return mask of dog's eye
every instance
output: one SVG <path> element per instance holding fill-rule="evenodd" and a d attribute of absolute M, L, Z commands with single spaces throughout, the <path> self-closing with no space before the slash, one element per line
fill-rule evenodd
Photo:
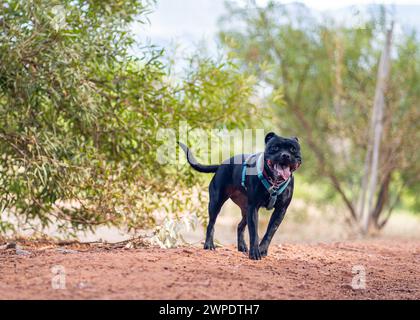
<path fill-rule="evenodd" d="M 272 146 L 271 149 L 271 151 L 276 152 L 280 149 L 279 148 L 278 146 Z"/>
<path fill-rule="evenodd" d="M 290 150 L 292 153 L 296 152 L 296 148 L 292 146 L 290 149 Z"/>

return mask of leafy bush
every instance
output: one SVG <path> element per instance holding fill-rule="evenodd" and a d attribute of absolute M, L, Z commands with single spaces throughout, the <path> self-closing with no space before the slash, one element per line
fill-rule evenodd
<path fill-rule="evenodd" d="M 137 19 L 145 21 L 149 8 L 144 1 L 88 1 L 6 0 L 0 8 L 0 233 L 14 227 L 5 221 L 20 221 L 25 228 L 44 228 L 54 223 L 64 230 L 80 230 L 103 224 L 124 225 L 130 228 L 146 227 L 154 224 L 153 212 L 160 210 L 179 213 L 187 207 L 189 211 L 202 210 L 203 205 L 187 206 L 188 200 L 173 194 L 179 186 L 192 185 L 191 174 L 184 174 L 174 167 L 161 165 L 156 160 L 156 150 L 160 143 L 156 134 L 159 128 L 178 128 L 178 121 L 185 120 L 190 126 L 207 129 L 233 125 L 240 114 L 243 124 L 249 121 L 255 107 L 248 101 L 253 92 L 253 79 L 240 73 L 232 63 L 194 56 L 191 60 L 188 71 L 183 78 L 174 79 L 163 62 L 164 52 L 152 46 L 141 46 L 135 43 L 129 29 L 131 23 Z M 135 45 L 140 55 L 133 57 L 127 52 Z"/>

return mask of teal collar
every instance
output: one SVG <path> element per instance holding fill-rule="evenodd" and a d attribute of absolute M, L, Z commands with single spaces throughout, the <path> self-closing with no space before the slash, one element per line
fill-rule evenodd
<path fill-rule="evenodd" d="M 271 184 L 266 178 L 263 173 L 264 167 L 264 160 L 263 162 L 264 155 L 265 154 L 261 153 L 257 161 L 257 173 L 260 180 L 269 193 L 272 195 L 274 194 L 279 195 L 285 190 L 290 182 L 291 178 L 291 177 L 284 181 L 278 186 L 277 187 Z"/>
<path fill-rule="evenodd" d="M 289 184 L 291 180 L 291 175 L 287 180 L 283 181 L 280 185 L 276 186 L 271 184 L 266 178 L 263 172 L 264 168 L 264 153 L 261 153 L 256 161 L 257 173 L 259 179 L 266 189 L 270 195 L 269 204 L 268 202 L 267 209 L 269 210 L 273 208 L 276 202 L 278 196 L 283 193 Z M 248 160 L 252 157 L 257 155 L 253 154 L 246 159 L 243 163 L 242 176 L 242 185 L 246 190 L 246 183 L 245 185 L 246 175 L 246 171 L 248 164 Z"/>

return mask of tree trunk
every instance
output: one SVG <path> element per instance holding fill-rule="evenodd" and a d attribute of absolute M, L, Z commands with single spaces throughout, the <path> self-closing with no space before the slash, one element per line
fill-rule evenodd
<path fill-rule="evenodd" d="M 372 116 L 370 135 L 369 142 L 370 140 L 371 147 L 368 146 L 368 150 L 371 149 L 371 155 L 367 154 L 370 159 L 369 177 L 369 181 L 366 192 L 367 198 L 367 208 L 364 202 L 361 204 L 363 213 L 362 220 L 362 230 L 366 235 L 371 227 L 372 215 L 374 212 L 374 199 L 376 194 L 378 179 L 378 172 L 380 153 L 380 145 L 382 137 L 383 127 L 383 118 L 385 106 L 385 95 L 389 76 L 390 64 L 390 53 L 392 40 L 393 26 L 393 22 L 390 28 L 387 32 L 385 45 L 381 55 L 378 71 Z"/>
<path fill-rule="evenodd" d="M 375 230 L 379 230 L 380 228 L 379 218 L 385 207 L 385 206 L 389 201 L 389 188 L 391 180 L 392 172 L 388 172 L 390 173 L 387 173 L 384 180 L 381 185 L 376 202 L 375 208 L 374 209 L 371 214 L 372 224 L 375 229 Z"/>

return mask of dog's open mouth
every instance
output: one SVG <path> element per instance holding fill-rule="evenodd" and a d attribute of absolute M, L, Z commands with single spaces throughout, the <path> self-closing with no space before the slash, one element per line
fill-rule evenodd
<path fill-rule="evenodd" d="M 286 165 L 274 164 L 273 168 L 275 171 L 277 176 L 283 177 L 282 178 L 282 179 L 287 180 L 290 176 L 292 171 L 289 165 Z"/>
<path fill-rule="evenodd" d="M 280 177 L 284 180 L 286 180 L 291 176 L 292 172 L 296 170 L 299 166 L 300 164 L 297 162 L 293 164 L 281 164 L 277 163 L 273 164 L 269 159 L 268 163 L 270 168 L 274 174 L 275 176 Z"/>

